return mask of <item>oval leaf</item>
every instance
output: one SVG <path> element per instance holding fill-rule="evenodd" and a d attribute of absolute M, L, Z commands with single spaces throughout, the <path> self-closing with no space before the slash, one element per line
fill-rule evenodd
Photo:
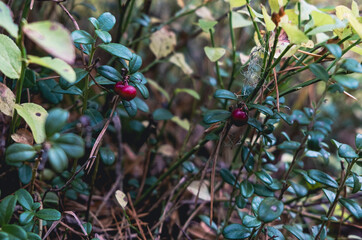
<path fill-rule="evenodd" d="M 231 224 L 227 226 L 226 226 L 223 232 L 224 237 L 228 239 L 244 239 L 249 237 L 251 233 L 250 229 L 243 226 L 239 224 Z"/>
<path fill-rule="evenodd" d="M 314 180 L 330 187 L 334 188 L 338 188 L 338 184 L 332 177 L 325 173 L 321 171 L 314 169 L 310 170 L 309 169 L 308 175 Z"/>
<path fill-rule="evenodd" d="M 273 197 L 267 197 L 269 198 L 265 198 L 260 204 L 258 210 L 258 218 L 262 221 L 266 223 L 270 222 L 278 218 L 282 213 L 284 209 L 284 204 L 280 201 Z"/>
<path fill-rule="evenodd" d="M 20 77 L 21 67 L 21 54 L 20 50 L 14 42 L 14 41 L 5 35 L 1 34 L 0 35 L 0 72 L 4 73 L 4 75 L 12 79 L 17 79 Z"/>
<path fill-rule="evenodd" d="M 223 48 L 217 48 L 209 47 L 205 47 L 204 50 L 207 56 L 211 62 L 215 62 L 225 55 L 226 50 Z"/>
<path fill-rule="evenodd" d="M 214 97 L 218 99 L 224 99 L 237 100 L 237 98 L 235 94 L 230 91 L 223 89 L 219 89 L 214 93 Z"/>

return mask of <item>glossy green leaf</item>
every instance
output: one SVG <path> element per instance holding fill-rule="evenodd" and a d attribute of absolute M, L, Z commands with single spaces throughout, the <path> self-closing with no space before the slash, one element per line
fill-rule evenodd
<path fill-rule="evenodd" d="M 259 170 L 261 171 L 255 172 L 255 175 L 264 183 L 268 185 L 273 183 L 273 180 L 271 176 L 264 170 Z"/>
<path fill-rule="evenodd" d="M 149 108 L 146 102 L 141 99 L 137 97 L 133 99 L 137 106 L 137 110 L 138 109 L 142 111 L 147 113 L 149 112 Z"/>
<path fill-rule="evenodd" d="M 36 212 L 36 217 L 37 217 L 44 220 L 51 221 L 55 221 L 60 219 L 61 217 L 61 213 L 58 211 L 54 209 L 43 209 Z"/>
<path fill-rule="evenodd" d="M 25 74 L 25 78 L 23 87 L 26 88 L 31 88 L 36 85 L 36 72 L 27 68 Z"/>
<path fill-rule="evenodd" d="M 237 100 L 237 99 L 236 95 L 232 92 L 228 90 L 224 89 L 220 89 L 216 90 L 214 94 L 214 98 L 220 99 L 224 99 Z"/>
<path fill-rule="evenodd" d="M 236 196 L 235 201 L 235 202 L 238 208 L 242 209 L 246 207 L 247 201 L 243 196 L 240 195 Z"/>
<path fill-rule="evenodd" d="M 9 195 L 2 199 L 2 200 L 0 204 L 0 226 L 4 226 L 4 225 L 9 223 L 13 214 L 16 204 L 17 200 L 16 196 L 12 195 Z"/>
<path fill-rule="evenodd" d="M 19 178 L 21 182 L 25 185 L 27 184 L 31 181 L 32 175 L 32 169 L 29 165 L 23 164 L 19 169 L 18 167 Z"/>
<path fill-rule="evenodd" d="M 299 142 L 293 141 L 284 141 L 284 142 L 278 145 L 278 149 L 287 150 L 295 150 L 299 148 L 300 144 Z"/>
<path fill-rule="evenodd" d="M 152 115 L 153 115 L 153 119 L 157 121 L 164 120 L 168 120 L 172 118 L 173 116 L 173 114 L 168 110 L 163 108 L 159 108 L 154 111 Z"/>
<path fill-rule="evenodd" d="M 335 80 L 341 85 L 344 87 L 351 89 L 357 89 L 359 85 L 359 81 L 356 79 L 347 75 L 334 75 L 333 78 Z"/>
<path fill-rule="evenodd" d="M 5 2 L 0 1 L 0 27 L 4 28 L 12 37 L 17 38 L 18 34 L 18 28 L 17 24 L 14 23 L 13 18 L 13 14 L 9 6 L 4 3 Z"/>
<path fill-rule="evenodd" d="M 15 224 L 8 224 L 3 226 L 2 227 L 2 231 L 7 233 L 9 236 L 9 240 L 27 240 L 27 235 L 25 230 L 21 227 Z"/>
<path fill-rule="evenodd" d="M 112 29 L 116 22 L 116 18 L 110 13 L 109 12 L 105 12 L 99 16 L 97 20 L 98 22 L 98 29 L 105 31 L 110 31 Z"/>
<path fill-rule="evenodd" d="M 88 235 L 90 234 L 92 230 L 92 226 L 91 223 L 87 222 L 82 224 L 83 227 L 86 231 Z"/>
<path fill-rule="evenodd" d="M 7 36 L 2 34 L 0 34 L 0 72 L 1 72 L 6 76 L 12 79 L 17 79 L 20 77 L 21 67 L 21 54 L 20 50 L 14 42 L 14 41 Z"/>
<path fill-rule="evenodd" d="M 136 84 L 146 84 L 148 81 L 147 80 L 142 73 L 138 72 L 136 72 L 130 76 L 130 82 L 132 82 Z"/>
<path fill-rule="evenodd" d="M 266 106 L 258 104 L 248 104 L 249 109 L 256 109 L 260 112 L 261 112 L 266 115 L 272 116 L 273 115 L 273 111 L 269 108 Z"/>
<path fill-rule="evenodd" d="M 280 231 L 273 227 L 269 226 L 267 226 L 267 232 L 268 236 L 274 240 L 285 240 L 285 237 L 284 236 Z"/>
<path fill-rule="evenodd" d="M 109 148 L 107 147 L 103 147 L 101 148 L 100 149 L 100 155 L 102 162 L 106 165 L 112 165 L 115 161 L 115 156 L 114 152 Z"/>
<path fill-rule="evenodd" d="M 325 173 L 321 171 L 314 169 L 310 170 L 309 169 L 308 175 L 314 180 L 327 186 L 334 188 L 338 188 L 338 184 L 332 177 Z"/>
<path fill-rule="evenodd" d="M 298 227 L 288 225 L 284 225 L 283 228 L 290 232 L 292 234 L 299 240 L 305 240 L 306 238 L 303 232 L 297 228 Z"/>
<path fill-rule="evenodd" d="M 36 56 L 28 55 L 28 59 L 29 63 L 35 64 L 51 69 L 57 73 L 70 83 L 74 83 L 76 80 L 76 74 L 72 67 L 62 60 L 58 58 L 45 57 L 41 57 L 41 58 Z"/>
<path fill-rule="evenodd" d="M 106 44 L 111 42 L 112 41 L 112 37 L 111 36 L 107 31 L 99 30 L 95 30 L 95 32 L 97 35 L 102 41 L 102 42 L 106 43 Z"/>
<path fill-rule="evenodd" d="M 74 30 L 71 35 L 74 42 L 74 43 L 85 44 L 93 44 L 95 41 L 91 35 L 87 32 L 83 30 Z"/>
<path fill-rule="evenodd" d="M 22 213 L 21 213 L 19 217 L 19 220 L 20 224 L 25 225 L 32 221 L 34 216 L 34 213 L 31 211 L 26 211 Z"/>
<path fill-rule="evenodd" d="M 338 155 L 343 158 L 357 158 L 358 156 L 353 148 L 347 144 L 342 144 L 338 149 Z"/>
<path fill-rule="evenodd" d="M 122 75 L 114 68 L 110 66 L 106 65 L 104 65 L 97 68 L 97 72 L 102 76 L 114 82 L 122 81 L 123 79 Z"/>
<path fill-rule="evenodd" d="M 255 196 L 252 201 L 251 206 L 254 214 L 257 215 L 258 215 L 258 211 L 260 204 L 263 200 L 264 199 L 258 196 Z"/>
<path fill-rule="evenodd" d="M 204 115 L 203 120 L 206 124 L 210 124 L 215 123 L 221 121 L 223 121 L 229 118 L 231 114 L 230 111 L 223 110 L 219 109 L 215 110 L 211 110 L 207 111 Z"/>
<path fill-rule="evenodd" d="M 27 236 L 28 240 L 41 240 L 41 238 L 38 234 L 30 232 L 27 232 Z"/>
<path fill-rule="evenodd" d="M 32 206 L 34 202 L 32 197 L 29 192 L 24 189 L 20 189 L 16 191 L 15 194 L 20 205 L 26 209 L 27 210 L 32 210 Z"/>
<path fill-rule="evenodd" d="M 332 203 L 334 202 L 336 194 L 334 192 L 327 189 L 323 189 L 325 188 L 322 189 L 329 202 Z"/>
<path fill-rule="evenodd" d="M 247 198 L 251 197 L 254 193 L 254 188 L 252 184 L 247 180 L 244 180 L 240 185 L 240 191 L 242 196 L 246 198 Z"/>
<path fill-rule="evenodd" d="M 129 62 L 129 73 L 132 74 L 136 72 L 141 68 L 142 64 L 142 58 L 136 54 L 132 54 L 132 57 L 130 61 Z"/>
<path fill-rule="evenodd" d="M 45 130 L 45 122 L 48 115 L 47 111 L 41 106 L 37 104 L 33 103 L 24 103 L 20 105 L 16 103 L 15 108 L 17 112 L 25 121 L 29 126 L 32 131 L 32 132 L 35 142 L 39 144 L 44 142 L 46 137 Z"/>
<path fill-rule="evenodd" d="M 316 181 L 309 177 L 309 176 L 305 170 L 297 169 L 293 170 L 297 173 L 301 174 L 308 183 L 312 185 L 316 184 Z"/>
<path fill-rule="evenodd" d="M 5 158 L 7 163 L 11 165 L 17 165 L 22 162 L 25 161 L 30 160 L 34 158 L 37 152 L 34 150 L 33 146 L 25 144 L 17 143 L 15 143 L 11 145 L 6 149 L 6 154 Z"/>
<path fill-rule="evenodd" d="M 343 206 L 347 208 L 350 213 L 356 218 L 358 219 L 362 218 L 362 210 L 359 204 L 353 200 L 351 199 L 341 198 L 337 200 L 343 205 Z"/>
<path fill-rule="evenodd" d="M 325 45 L 329 52 L 335 56 L 336 58 L 340 58 L 342 55 L 342 51 L 341 47 L 337 44 L 327 44 Z"/>
<path fill-rule="evenodd" d="M 257 120 L 257 119 L 250 117 L 248 119 L 248 123 L 247 121 L 248 125 L 249 125 L 253 127 L 259 131 L 260 132 L 264 131 L 263 130 L 262 123 Z"/>
<path fill-rule="evenodd" d="M 54 146 L 48 151 L 48 156 L 49 162 L 52 167 L 56 172 L 60 173 L 64 171 L 68 166 L 68 159 L 65 152 L 60 147 Z"/>
<path fill-rule="evenodd" d="M 208 226 L 212 229 L 216 231 L 217 231 L 218 228 L 217 227 L 216 223 L 212 221 L 211 227 L 210 224 L 210 218 L 208 216 L 204 215 L 199 215 L 199 218 Z"/>
<path fill-rule="evenodd" d="M 180 93 L 186 93 L 193 97 L 194 98 L 198 100 L 200 100 L 200 96 L 195 90 L 186 88 L 176 88 L 175 91 L 175 95 L 179 94 Z"/>
<path fill-rule="evenodd" d="M 302 197 L 307 195 L 308 193 L 308 189 L 306 188 L 302 185 L 296 183 L 292 181 L 291 180 L 290 184 L 295 193 L 298 197 Z"/>
<path fill-rule="evenodd" d="M 56 108 L 49 111 L 48 116 L 45 123 L 45 127 L 46 135 L 49 137 L 60 131 L 65 125 L 67 122 L 69 116 L 69 112 L 63 109 L 59 108 Z"/>
<path fill-rule="evenodd" d="M 329 80 L 329 75 L 328 73 L 322 65 L 313 63 L 309 65 L 309 68 L 312 72 L 317 78 L 322 80 L 327 81 Z"/>
<path fill-rule="evenodd" d="M 130 100 L 132 101 L 122 101 L 124 107 L 126 111 L 129 116 L 130 117 L 134 117 L 137 113 L 137 106 L 134 100 Z"/>
<path fill-rule="evenodd" d="M 259 227 L 262 223 L 262 222 L 258 220 L 255 216 L 247 215 L 243 218 L 242 224 L 243 222 L 243 225 L 249 228 Z"/>
<path fill-rule="evenodd" d="M 29 24 L 25 24 L 23 28 L 23 32 L 33 41 L 40 47 L 53 56 L 57 58 L 61 59 L 69 64 L 73 64 L 75 60 L 75 52 L 70 32 L 62 25 L 60 23 L 48 21 L 39 21 Z M 46 57 L 48 59 L 52 58 Z"/>
<path fill-rule="evenodd" d="M 209 59 L 211 62 L 215 62 L 219 60 L 219 59 L 225 55 L 226 51 L 224 48 L 205 47 L 204 46 L 204 50 L 206 54 L 206 55 Z"/>
<path fill-rule="evenodd" d="M 149 92 L 147 87 L 143 84 L 139 83 L 135 83 L 136 88 L 137 88 L 145 100 L 146 99 L 149 97 Z"/>
<path fill-rule="evenodd" d="M 132 56 L 132 53 L 128 48 L 121 44 L 115 43 L 111 43 L 107 44 L 101 44 L 98 46 L 112 55 L 126 60 L 131 60 Z"/>
<path fill-rule="evenodd" d="M 358 133 L 357 134 L 355 140 L 355 144 L 357 149 L 361 149 L 362 147 L 362 134 Z"/>
<path fill-rule="evenodd" d="M 227 168 L 223 168 L 220 170 L 220 174 L 223 180 L 224 181 L 232 186 L 237 186 L 239 185 L 238 181 L 235 185 L 236 178 Z"/>
<path fill-rule="evenodd" d="M 260 204 L 258 210 L 258 219 L 266 223 L 270 222 L 278 218 L 282 213 L 284 209 L 284 204 L 280 201 L 273 197 L 267 197 L 269 198 L 265 198 Z"/>
<path fill-rule="evenodd" d="M 66 90 L 61 88 L 60 85 L 56 85 L 54 88 L 53 90 L 52 88 L 52 93 L 61 94 L 78 95 L 82 95 L 83 93 L 83 91 L 79 88 L 75 86 L 72 86 L 67 89 Z"/>
<path fill-rule="evenodd" d="M 362 183 L 361 185 L 361 182 L 359 180 L 359 178 L 357 174 L 353 173 L 352 172 L 353 182 L 353 186 L 352 193 L 356 193 L 360 191 Z"/>
<path fill-rule="evenodd" d="M 352 72 L 361 73 L 362 73 L 362 67 L 361 63 L 360 63 L 354 59 L 350 58 L 346 58 L 348 59 L 344 59 L 344 61 L 342 65 L 340 66 L 342 67 L 348 71 Z"/>
<path fill-rule="evenodd" d="M 59 147 L 65 152 L 68 157 L 73 158 L 79 158 L 83 156 L 85 151 L 85 149 L 84 151 L 85 145 L 83 139 L 79 136 L 73 133 L 62 134 L 59 138 L 57 138 L 54 143 L 57 147 Z"/>
<path fill-rule="evenodd" d="M 249 237 L 251 233 L 250 229 L 243 226 L 239 224 L 231 224 L 227 226 L 226 226 L 223 231 L 223 236 L 228 239 L 234 239 L 238 240 L 239 239 L 244 239 Z"/>

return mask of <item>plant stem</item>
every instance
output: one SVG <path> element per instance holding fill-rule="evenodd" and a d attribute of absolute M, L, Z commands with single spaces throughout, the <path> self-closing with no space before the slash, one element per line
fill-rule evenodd
<path fill-rule="evenodd" d="M 218 84 L 220 88 L 224 89 L 224 84 L 223 84 L 221 76 L 219 66 L 218 61 L 218 59 L 215 63 L 217 78 Z M 215 48 L 215 45 L 213 33 L 211 29 L 209 29 L 210 36 L 212 47 Z"/>
<path fill-rule="evenodd" d="M 250 6 L 250 0 L 246 0 L 247 4 L 247 8 L 251 19 L 256 32 L 257 32 L 258 39 L 261 45 L 262 44 L 264 43 L 264 41 L 262 37 L 258 26 L 253 17 L 254 13 L 253 15 L 252 10 Z"/>
<path fill-rule="evenodd" d="M 127 10 L 128 10 L 126 18 L 126 22 L 125 20 L 123 27 L 122 25 L 122 31 L 120 37 L 121 39 L 124 32 L 125 32 L 128 26 L 132 15 L 132 11 L 134 6 L 135 0 L 129 0 L 131 1 L 130 6 Z"/>
<path fill-rule="evenodd" d="M 85 215 L 86 222 L 90 221 L 89 220 L 89 214 L 91 202 L 94 188 L 94 186 L 97 174 L 100 160 L 99 161 L 100 157 L 99 154 L 96 158 L 95 164 L 95 168 L 92 177 L 91 182 L 91 186 L 90 193 L 87 204 L 87 209 Z"/>
<path fill-rule="evenodd" d="M 89 75 L 91 74 L 90 71 L 85 80 L 85 83 L 83 91 L 83 103 L 82 114 L 84 114 L 87 109 L 88 98 L 89 94 L 89 89 L 90 77 Z M 89 59 L 88 67 L 91 67 L 93 60 L 94 54 L 96 49 L 94 43 L 92 46 L 91 53 Z"/>

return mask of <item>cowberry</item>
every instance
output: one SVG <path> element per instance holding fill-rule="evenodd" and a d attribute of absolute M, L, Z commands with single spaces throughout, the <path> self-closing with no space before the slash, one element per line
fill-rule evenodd
<path fill-rule="evenodd" d="M 232 123 L 236 126 L 241 126 L 247 123 L 248 119 L 248 114 L 240 108 L 237 108 L 233 110 L 231 116 Z"/>
<path fill-rule="evenodd" d="M 136 88 L 132 86 L 127 84 L 127 82 L 122 82 L 120 81 L 116 83 L 114 87 L 114 90 L 121 98 L 123 100 L 129 101 L 135 98 L 137 94 Z"/>

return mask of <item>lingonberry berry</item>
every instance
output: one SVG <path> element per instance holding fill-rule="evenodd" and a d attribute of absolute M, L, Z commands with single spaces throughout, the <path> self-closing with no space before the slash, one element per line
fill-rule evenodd
<path fill-rule="evenodd" d="M 116 83 L 114 87 L 114 90 L 121 98 L 123 100 L 129 101 L 135 98 L 137 94 L 136 88 L 132 86 L 127 84 L 127 82 L 122 82 L 120 81 Z"/>
<path fill-rule="evenodd" d="M 237 108 L 233 110 L 231 116 L 232 123 L 236 126 L 241 126 L 247 123 L 248 119 L 248 117 L 247 112 L 243 111 L 241 108 Z"/>

